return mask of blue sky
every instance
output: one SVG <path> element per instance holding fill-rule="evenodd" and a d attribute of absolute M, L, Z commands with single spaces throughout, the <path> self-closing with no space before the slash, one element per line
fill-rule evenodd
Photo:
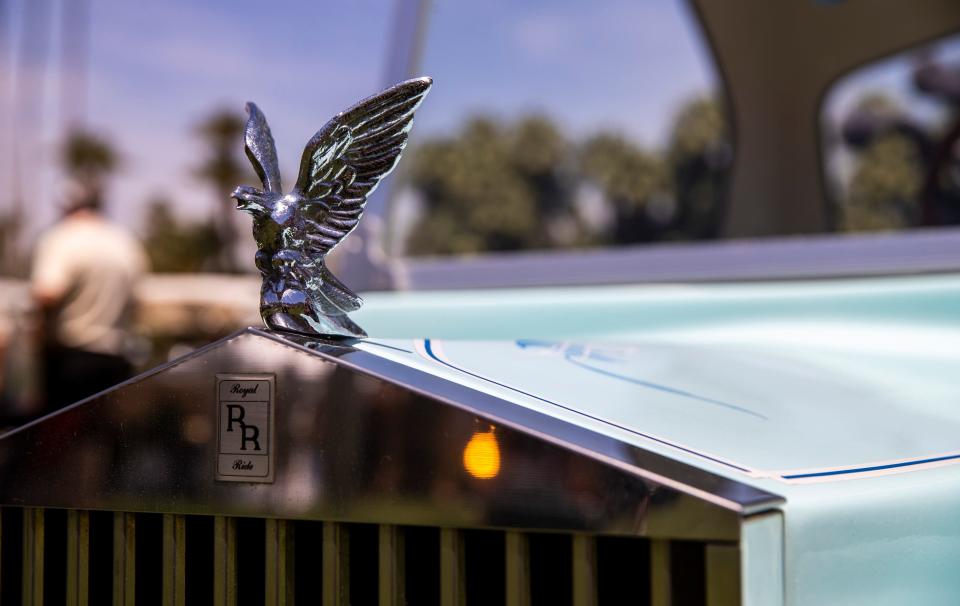
<path fill-rule="evenodd" d="M 384 71 L 390 47 L 395 2 L 368 0 L 346 2 L 156 1 L 91 0 L 92 23 L 86 118 L 92 128 L 109 136 L 127 159 L 112 189 L 110 214 L 139 229 L 145 200 L 159 193 L 171 197 L 185 216 L 206 217 L 215 203 L 214 196 L 190 175 L 203 152 L 192 128 L 218 106 L 241 110 L 246 100 L 256 100 L 271 122 L 285 175 L 293 172 L 304 142 L 334 113 L 385 85 Z M 679 102 L 708 93 L 717 85 L 698 32 L 683 3 L 663 0 L 590 2 L 586 0 L 460 2 L 437 0 L 431 13 L 421 72 L 435 77 L 435 88 L 419 113 L 413 139 L 454 129 L 464 117 L 478 111 L 508 118 L 536 109 L 555 117 L 573 137 L 602 128 L 616 129 L 646 145 L 660 145 Z M 58 90 L 62 70 L 57 46 L 58 2 L 52 0 L 50 56 L 18 74 L 21 91 L 34 78 L 32 89 L 39 97 L 13 111 L 8 96 L 0 128 L 25 112 L 38 118 L 34 144 L 21 142 L 25 162 L 24 181 L 40 227 L 53 219 L 57 182 L 54 156 L 60 129 Z M 8 84 L 20 46 L 17 33 L 7 26 L 0 41 Z M 27 0 L 7 0 L 7 24 L 19 22 Z M 0 164 L 0 190 L 10 188 L 9 161 Z"/>
<path fill-rule="evenodd" d="M 437 85 L 431 95 L 432 105 L 418 125 L 426 134 L 435 128 L 452 128 L 471 112 L 491 110 L 507 118 L 521 111 L 544 110 L 575 136 L 602 128 L 616 129 L 647 144 L 659 144 L 665 138 L 670 121 L 679 103 L 709 92 L 716 84 L 711 63 L 699 38 L 699 31 L 682 2 L 613 0 L 605 2 L 561 1 L 515 2 L 498 0 L 472 3 L 439 1 L 434 11 L 424 59 L 424 71 L 436 76 Z"/>

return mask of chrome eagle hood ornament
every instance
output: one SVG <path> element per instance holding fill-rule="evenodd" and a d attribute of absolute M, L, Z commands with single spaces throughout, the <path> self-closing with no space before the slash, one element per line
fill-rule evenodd
<path fill-rule="evenodd" d="M 309 140 L 302 155 L 297 183 L 289 194 L 282 194 L 275 143 L 263 114 L 253 102 L 246 105 L 249 116 L 245 129 L 245 150 L 265 189 L 240 185 L 232 194 L 239 209 L 253 215 L 253 232 L 258 248 L 255 260 L 263 279 L 261 291 L 260 314 L 269 328 L 313 335 L 363 337 L 367 334 L 346 315 L 360 308 L 362 300 L 331 273 L 324 263 L 324 257 L 357 226 L 368 197 L 383 178 L 395 167 L 406 144 L 414 113 L 433 84 L 431 78 L 419 78 L 400 83 L 360 102 L 334 117 Z"/>

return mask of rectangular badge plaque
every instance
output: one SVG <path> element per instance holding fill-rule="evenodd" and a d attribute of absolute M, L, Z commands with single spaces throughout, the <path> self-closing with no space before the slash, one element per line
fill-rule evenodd
<path fill-rule="evenodd" d="M 216 374 L 216 385 L 218 416 L 218 444 L 216 466 L 216 479 L 222 481 L 249 482 L 273 482 L 274 471 L 273 464 L 275 396 L 275 376 L 267 374 Z"/>

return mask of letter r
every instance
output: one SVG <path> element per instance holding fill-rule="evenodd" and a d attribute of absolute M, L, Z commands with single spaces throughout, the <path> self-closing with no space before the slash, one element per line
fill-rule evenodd
<path fill-rule="evenodd" d="M 241 450 L 246 450 L 246 444 L 248 441 L 252 442 L 255 446 L 254 450 L 258 451 L 262 450 L 259 443 L 259 428 L 254 425 L 241 424 L 242 432 L 242 437 Z M 248 436 L 248 431 L 252 434 Z"/>
<path fill-rule="evenodd" d="M 242 405 L 232 404 L 227 404 L 228 414 L 228 424 L 227 431 L 232 433 L 234 422 L 238 422 L 242 429 L 247 426 L 244 422 L 245 414 L 245 409 Z M 238 416 L 234 416 L 236 411 Z"/>

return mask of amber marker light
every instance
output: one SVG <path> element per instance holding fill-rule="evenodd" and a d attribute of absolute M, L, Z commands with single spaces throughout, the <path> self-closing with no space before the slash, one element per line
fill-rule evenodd
<path fill-rule="evenodd" d="M 500 449 L 493 427 L 488 431 L 475 431 L 465 447 L 463 454 L 463 464 L 466 471 L 472 476 L 479 479 L 492 479 L 498 475 L 500 468 Z"/>

